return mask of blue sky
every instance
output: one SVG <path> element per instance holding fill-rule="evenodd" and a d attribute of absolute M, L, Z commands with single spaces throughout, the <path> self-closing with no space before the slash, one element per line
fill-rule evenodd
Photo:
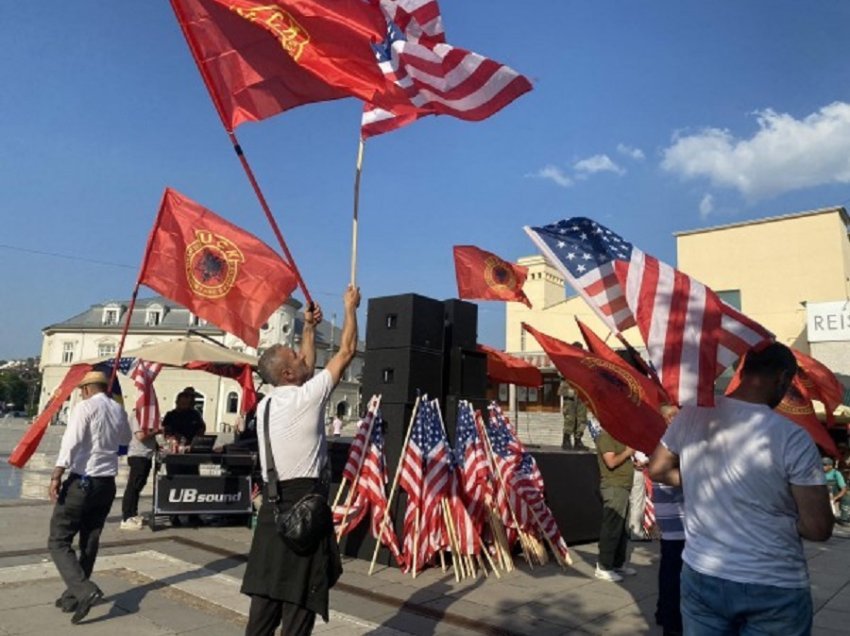
<path fill-rule="evenodd" d="M 531 78 L 536 89 L 486 122 L 474 124 L 433 117 L 368 142 L 361 200 L 360 282 L 365 298 L 411 291 L 443 299 L 456 294 L 451 245 L 471 243 L 513 259 L 535 251 L 520 227 L 581 214 L 602 221 L 644 250 L 673 263 L 675 257 L 674 231 L 850 202 L 850 66 L 841 46 L 850 20 L 850 4 L 838 0 L 807 3 L 773 0 L 718 3 L 690 0 L 645 2 L 549 0 L 444 0 L 442 7 L 448 41 L 511 65 Z M 167 2 L 52 2 L 24 12 L 18 4 L 0 3 L 0 37 L 4 51 L 0 72 L 0 190 L 3 194 L 0 239 L 0 359 L 38 354 L 42 328 L 107 299 L 128 298 L 163 188 L 168 184 L 273 244 L 273 237 L 225 136 Z M 237 131 L 310 289 L 329 315 L 340 310 L 339 296 L 348 279 L 352 179 L 361 107 L 355 100 L 346 100 L 299 108 L 261 123 L 244 125 Z M 480 341 L 500 346 L 504 343 L 504 305 L 480 303 Z M 70 255 L 74 261 L 31 251 Z"/>

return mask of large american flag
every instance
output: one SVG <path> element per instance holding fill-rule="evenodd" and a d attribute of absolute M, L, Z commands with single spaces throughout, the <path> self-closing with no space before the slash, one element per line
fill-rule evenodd
<path fill-rule="evenodd" d="M 417 567 L 425 565 L 436 552 L 449 545 L 443 518 L 442 503 L 449 491 L 451 474 L 450 451 L 435 403 L 423 398 L 419 403 L 410 438 L 402 459 L 399 485 L 407 494 L 407 505 L 403 524 L 404 540 L 404 562 L 407 570 L 413 566 L 413 554 L 417 554 Z"/>
<path fill-rule="evenodd" d="M 525 227 L 526 231 L 553 266 L 557 267 L 574 289 L 581 294 L 611 330 L 618 332 L 637 324 L 648 350 L 650 359 L 671 399 L 680 404 L 713 405 L 714 381 L 719 374 L 749 349 L 772 338 L 771 332 L 721 300 L 716 293 L 701 283 L 640 250 L 603 225 L 584 217 L 576 217 L 541 227 Z"/>
<path fill-rule="evenodd" d="M 381 0 L 380 5 L 388 21 L 387 35 L 383 42 L 373 45 L 379 67 L 388 79 L 401 88 L 410 100 L 392 112 L 367 104 L 362 117 L 361 133 L 364 138 L 396 129 L 426 115 L 435 114 L 450 115 L 463 120 L 476 121 L 489 117 L 532 88 L 528 79 L 506 66 L 478 54 L 446 44 L 439 7 L 436 0 Z"/>
<path fill-rule="evenodd" d="M 469 514 L 480 534 L 487 513 L 486 502 L 493 494 L 490 470 L 486 449 L 480 435 L 474 419 L 476 415 L 471 404 L 466 401 L 460 401 L 458 411 L 456 428 L 455 463 L 459 469 L 458 477 L 460 481 L 459 488 Z"/>
<path fill-rule="evenodd" d="M 154 385 L 154 381 L 162 369 L 163 364 L 137 359 L 129 369 L 129 376 L 133 381 L 138 392 L 135 408 L 137 417 L 141 430 L 145 432 L 158 430 L 160 426 L 160 413 L 157 396 Z"/>

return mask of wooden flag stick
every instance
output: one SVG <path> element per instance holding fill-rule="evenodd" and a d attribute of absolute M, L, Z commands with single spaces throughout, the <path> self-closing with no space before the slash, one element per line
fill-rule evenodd
<path fill-rule="evenodd" d="M 456 527 L 447 501 L 443 499 L 442 503 L 444 507 L 444 511 L 450 540 L 454 546 L 453 562 L 460 570 L 461 574 L 465 579 L 465 571 L 462 556 L 459 549 L 459 534 Z M 435 400 L 436 408 L 442 431 L 446 444 L 448 444 L 447 434 L 439 402 Z M 456 478 L 456 475 L 451 476 Z"/>
<path fill-rule="evenodd" d="M 449 535 L 452 557 L 452 564 L 456 582 L 460 582 L 461 578 L 465 578 L 463 568 L 458 549 L 456 538 L 452 526 L 450 513 L 447 502 L 444 499 L 441 504 L 444 522 L 446 525 L 446 531 Z"/>
<path fill-rule="evenodd" d="M 413 542 L 414 550 L 413 561 L 412 578 L 415 579 L 417 575 L 417 572 L 419 549 L 420 521 L 420 510 L 417 508 L 415 515 L 414 529 L 414 544 Z"/>
<path fill-rule="evenodd" d="M 365 145 L 365 141 L 361 135 L 359 141 L 356 165 L 354 192 L 352 231 L 351 266 L 351 285 L 356 287 L 357 256 L 358 240 L 359 204 L 361 179 Z"/>
<path fill-rule="evenodd" d="M 388 500 L 386 508 L 379 524 L 379 536 L 383 536 L 384 529 L 388 521 L 389 512 L 393 502 L 399 481 L 403 459 L 411 434 L 421 398 L 417 396 L 413 409 L 408 428 L 402 448 L 401 453 Z M 372 575 L 374 569 L 381 543 L 379 540 L 375 547 L 368 574 Z"/>
<path fill-rule="evenodd" d="M 358 461 L 357 471 L 350 487 L 347 498 L 345 510 L 340 527 L 337 532 L 337 541 L 339 541 L 343 535 L 344 531 L 348 524 L 348 516 L 352 505 L 367 453 L 368 447 L 371 441 L 371 436 L 374 425 L 377 418 L 377 413 L 380 406 L 381 396 L 373 397 L 373 404 L 370 404 L 370 409 L 374 404 L 374 410 L 371 410 L 371 417 L 361 454 Z"/>

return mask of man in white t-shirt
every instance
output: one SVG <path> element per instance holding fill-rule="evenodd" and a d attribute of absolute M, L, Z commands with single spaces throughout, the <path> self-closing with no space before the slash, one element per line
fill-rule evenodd
<path fill-rule="evenodd" d="M 825 542 L 832 534 L 833 520 L 819 454 L 805 430 L 773 411 L 786 392 L 798 368 L 792 352 L 782 344 L 773 343 L 758 351 L 749 351 L 744 360 L 740 386 L 727 397 L 718 397 L 713 408 L 684 407 L 667 431 L 651 459 L 649 469 L 652 479 L 684 489 L 685 533 L 681 587 L 681 604 L 684 632 L 690 636 L 748 633 L 802 635 L 811 633 L 812 604 L 807 567 L 801 538 Z"/>
<path fill-rule="evenodd" d="M 357 335 L 356 311 L 360 301 L 360 290 L 350 285 L 344 295 L 345 317 L 339 349 L 323 370 L 314 375 L 315 359 L 315 328 L 322 319 L 321 310 L 313 304 L 305 313 L 300 352 L 276 344 L 261 355 L 258 367 L 264 382 L 274 387 L 257 408 L 257 432 L 263 478 L 267 476 L 266 436 L 268 436 L 278 478 L 282 510 L 307 494 L 320 491 L 327 496 L 327 485 L 320 480 L 327 461 L 327 444 L 324 417 L 326 401 L 356 353 Z M 275 527 L 273 503 L 265 502 L 260 510 L 241 591 L 251 597 L 246 636 L 271 636 L 280 625 L 287 636 L 302 636 L 311 634 L 317 613 L 328 621 L 329 590 L 342 572 L 338 549 L 333 533 L 319 541 L 315 551 L 309 554 L 296 554 L 280 537 Z"/>

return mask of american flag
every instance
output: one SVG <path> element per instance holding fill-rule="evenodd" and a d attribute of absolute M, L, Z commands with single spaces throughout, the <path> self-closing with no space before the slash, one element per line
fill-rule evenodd
<path fill-rule="evenodd" d="M 531 88 L 531 82 L 511 68 L 472 52 L 449 45 L 445 41 L 440 10 L 436 0 L 381 0 L 380 5 L 388 21 L 387 35 L 383 42 L 373 45 L 379 67 L 386 76 L 406 93 L 409 102 L 391 112 L 369 104 L 365 105 L 360 131 L 364 138 L 396 129 L 426 115 L 443 114 L 471 121 L 482 120 L 494 114 Z"/>
<path fill-rule="evenodd" d="M 366 413 L 359 423 L 355 437 L 350 447 L 346 463 L 343 470 L 343 478 L 353 483 L 357 474 L 361 464 L 361 459 L 366 442 L 366 437 L 368 433 L 379 403 L 377 395 L 371 398 Z"/>
<path fill-rule="evenodd" d="M 399 485 L 408 495 L 404 521 L 404 562 L 407 570 L 413 566 L 413 556 L 416 552 L 418 566 L 425 565 L 438 550 L 450 545 L 445 533 L 442 509 L 442 502 L 449 492 L 451 471 L 450 451 L 435 403 L 423 398 L 419 404 L 409 441 L 403 455 Z M 418 529 L 418 542 L 416 535 Z"/>
<path fill-rule="evenodd" d="M 680 404 L 713 405 L 714 381 L 723 370 L 749 349 L 772 338 L 770 332 L 721 300 L 715 292 L 685 274 L 641 251 L 606 227 L 587 218 L 575 217 L 542 227 L 524 228 L 540 250 L 584 298 L 611 330 L 618 331 L 637 325 L 646 344 L 651 361 L 671 399 Z"/>
<path fill-rule="evenodd" d="M 129 375 L 136 387 L 138 394 L 135 408 L 137 417 L 141 430 L 145 432 L 158 430 L 160 426 L 160 412 L 154 382 L 163 367 L 160 363 L 150 362 L 139 359 L 129 368 Z"/>
<path fill-rule="evenodd" d="M 387 513 L 388 503 L 386 493 L 387 476 L 383 424 L 380 414 L 369 410 L 366 416 L 375 419 L 360 471 L 356 483 L 354 496 L 350 506 L 336 506 L 333 511 L 335 525 L 339 527 L 343 523 L 346 507 L 349 511 L 342 534 L 347 534 L 359 525 L 367 512 L 371 513 L 370 525 L 372 536 L 386 545 L 399 563 L 401 559 L 401 555 L 397 537 L 390 523 L 383 523 Z M 370 408 L 377 405 L 373 398 Z"/>
<path fill-rule="evenodd" d="M 653 500 L 653 484 L 648 474 L 648 471 L 644 470 L 643 473 L 645 481 L 645 493 L 646 491 L 643 524 L 643 529 L 648 537 L 656 523 L 655 510 L 655 506 Z"/>
<path fill-rule="evenodd" d="M 545 502 L 545 486 L 543 478 L 534 458 L 516 437 L 498 406 L 494 403 L 490 408 L 490 421 L 488 430 L 498 469 L 502 477 L 505 495 L 499 502 L 500 508 L 512 505 L 518 524 L 513 523 L 509 510 L 499 510 L 506 526 L 517 526 L 522 530 L 546 537 L 554 548 L 566 559 L 569 552 L 553 514 Z"/>
<path fill-rule="evenodd" d="M 462 400 L 459 405 L 456 429 L 455 462 L 459 468 L 460 488 L 468 510 L 471 517 L 479 528 L 483 522 L 486 511 L 485 503 L 489 493 L 492 497 L 492 484 L 490 480 L 490 467 L 487 457 L 486 449 L 473 419 L 476 415 L 470 403 Z"/>

